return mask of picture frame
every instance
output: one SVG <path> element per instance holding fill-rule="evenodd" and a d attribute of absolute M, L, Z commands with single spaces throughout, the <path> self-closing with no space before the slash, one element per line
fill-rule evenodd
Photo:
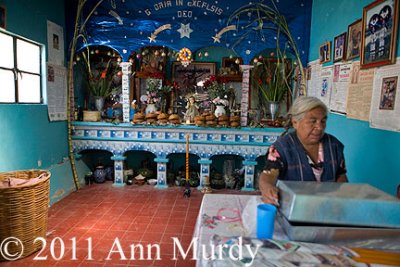
<path fill-rule="evenodd" d="M 195 93 L 202 94 L 201 90 L 201 86 L 197 86 L 199 82 L 203 81 L 210 76 L 216 74 L 216 63 L 212 62 L 192 62 L 186 67 L 181 64 L 181 62 L 172 62 L 172 80 L 178 84 L 179 90 L 181 96 L 188 96 Z"/>
<path fill-rule="evenodd" d="M 5 6 L 1 5 L 0 6 L 0 28 L 6 29 L 6 10 Z"/>
<path fill-rule="evenodd" d="M 362 19 L 358 19 L 352 23 L 348 26 L 347 38 L 346 53 L 346 60 L 354 59 L 355 58 L 360 56 L 361 45 L 362 41 Z"/>
<path fill-rule="evenodd" d="M 382 110 L 394 110 L 394 106 L 396 101 L 396 92 L 398 80 L 398 76 L 394 76 L 392 77 L 387 77 L 382 79 L 381 93 L 380 96 L 379 109 Z"/>
<path fill-rule="evenodd" d="M 141 48 L 140 55 L 140 67 L 138 75 L 143 78 L 147 78 L 160 75 L 160 74 L 164 73 L 166 66 L 167 58 L 166 56 L 168 52 L 167 48 L 160 46 L 148 46 Z"/>
<path fill-rule="evenodd" d="M 227 57 L 223 57 L 222 60 L 222 67 L 220 70 L 220 75 L 222 75 L 227 78 L 228 81 L 234 82 L 238 82 L 242 80 L 242 72 L 239 66 L 243 64 L 243 59 L 240 57 L 231 57 L 233 58 Z"/>
<path fill-rule="evenodd" d="M 398 0 L 377 0 L 363 8 L 362 31 L 362 46 L 360 60 L 361 68 L 367 68 L 380 66 L 395 63 L 396 55 L 395 48 L 396 50 L 398 15 Z"/>
<path fill-rule="evenodd" d="M 320 64 L 331 61 L 330 60 L 331 54 L 331 43 L 332 42 L 328 41 L 324 43 L 320 46 L 319 53 L 319 60 Z"/>
<path fill-rule="evenodd" d="M 347 33 L 345 32 L 339 35 L 334 38 L 334 50 L 333 56 L 334 62 L 338 62 L 344 60 L 346 55 L 346 39 Z"/>

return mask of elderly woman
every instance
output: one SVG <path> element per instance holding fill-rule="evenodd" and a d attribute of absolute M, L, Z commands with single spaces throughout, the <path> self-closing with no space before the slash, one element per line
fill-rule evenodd
<path fill-rule="evenodd" d="M 339 182 L 347 182 L 345 163 L 343 152 L 344 145 L 333 136 L 325 133 L 328 110 L 324 103 L 317 98 L 304 96 L 296 99 L 293 104 L 288 114 L 292 125 L 295 130 L 279 138 L 274 144 L 270 146 L 266 155 L 266 166 L 260 176 L 260 188 L 264 202 L 274 204 L 278 204 L 278 191 L 275 185 L 278 179 L 296 181 Z"/>

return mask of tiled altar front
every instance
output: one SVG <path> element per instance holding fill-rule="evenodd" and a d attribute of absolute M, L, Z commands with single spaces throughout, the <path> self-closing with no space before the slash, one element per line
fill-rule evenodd
<path fill-rule="evenodd" d="M 123 161 L 127 158 L 123 155 L 128 151 L 148 151 L 157 156 L 154 160 L 157 164 L 157 188 L 167 188 L 167 171 L 168 155 L 172 153 L 186 153 L 186 135 L 189 135 L 189 153 L 199 156 L 200 172 L 200 184 L 198 189 L 203 189 L 205 176 L 210 176 L 211 157 L 215 155 L 237 155 L 244 158 L 242 163 L 245 168 L 244 186 L 242 190 L 250 191 L 254 189 L 254 176 L 257 163 L 256 158 L 265 154 L 268 146 L 272 144 L 283 131 L 279 128 L 222 128 L 200 127 L 188 125 L 170 126 L 135 125 L 128 123 L 123 123 L 116 125 L 111 123 L 83 122 L 73 122 L 72 138 L 74 153 L 78 154 L 82 151 L 90 149 L 104 150 L 113 153 L 115 177 L 114 185 L 123 186 Z"/>

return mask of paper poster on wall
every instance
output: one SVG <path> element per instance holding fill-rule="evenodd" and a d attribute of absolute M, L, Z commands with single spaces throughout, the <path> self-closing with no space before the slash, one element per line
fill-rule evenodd
<path fill-rule="evenodd" d="M 375 68 L 365 69 L 360 69 L 360 63 L 359 61 L 353 62 L 350 74 L 350 79 L 348 84 L 347 105 L 346 104 L 347 117 L 349 118 L 361 120 L 368 121 L 369 117 L 372 98 L 372 92 L 373 84 L 374 80 Z"/>
<path fill-rule="evenodd" d="M 344 114 L 346 113 L 346 108 L 347 94 L 349 79 L 350 78 L 351 64 L 338 64 L 334 66 L 334 75 L 330 103 L 330 107 L 332 111 Z"/>
<path fill-rule="evenodd" d="M 54 121 L 67 120 L 67 71 L 65 67 L 47 63 L 47 92 L 48 106 L 49 120 Z"/>
<path fill-rule="evenodd" d="M 317 93 L 319 86 L 320 82 L 320 78 L 322 66 L 319 62 L 320 61 L 316 60 L 311 62 L 308 64 L 308 68 L 307 87 L 307 95 L 317 97 L 318 93 Z"/>
<path fill-rule="evenodd" d="M 325 103 L 329 110 L 330 108 L 330 100 L 332 92 L 333 72 L 333 67 L 331 66 L 327 66 L 329 67 L 324 67 L 321 69 L 321 73 L 318 86 L 317 89 L 317 93 L 316 97 L 318 97 L 321 101 Z"/>
<path fill-rule="evenodd" d="M 376 71 L 373 87 L 372 99 L 370 117 L 370 127 L 396 131 L 400 131 L 400 98 L 399 94 L 400 82 L 399 76 L 400 72 L 400 65 L 398 64 L 378 68 Z"/>
<path fill-rule="evenodd" d="M 64 43 L 63 28 L 60 26 L 50 21 L 47 21 L 47 40 L 48 46 L 47 44 L 48 56 L 48 62 L 51 64 L 59 65 L 64 66 Z"/>

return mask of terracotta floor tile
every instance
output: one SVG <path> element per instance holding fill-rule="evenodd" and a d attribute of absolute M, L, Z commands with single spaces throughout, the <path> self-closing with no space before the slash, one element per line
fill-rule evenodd
<path fill-rule="evenodd" d="M 168 224 L 167 229 L 166 227 L 165 233 L 172 233 L 181 235 L 180 234 L 182 233 L 183 227 L 182 225 L 172 225 Z"/>
<path fill-rule="evenodd" d="M 146 232 L 153 232 L 160 233 L 164 233 L 164 232 L 167 227 L 167 225 L 162 223 L 158 223 L 152 224 L 154 223 L 150 224 L 149 224 L 146 229 Z"/>
<path fill-rule="evenodd" d="M 161 240 L 163 235 L 163 233 L 153 232 L 148 232 L 146 231 L 143 236 L 142 235 L 141 241 L 145 241 L 154 243 L 158 243 L 162 241 Z"/>
<path fill-rule="evenodd" d="M 141 231 L 126 231 L 123 235 L 122 239 L 127 240 L 131 242 L 140 242 L 142 237 L 143 237 L 144 233 Z"/>
<path fill-rule="evenodd" d="M 191 198 L 183 198 L 183 188 L 173 187 L 163 190 L 158 190 L 149 185 L 139 186 L 113 187 L 111 181 L 103 184 L 94 184 L 83 188 L 69 195 L 51 206 L 49 210 L 48 237 L 48 245 L 58 237 L 64 242 L 65 253 L 60 261 L 50 258 L 44 262 L 33 261 L 35 254 L 14 262 L 2 262 L 0 266 L 26 266 L 30 267 L 43 266 L 108 266 L 185 267 L 195 266 L 195 262 L 181 257 L 177 260 L 172 260 L 174 245 L 172 238 L 177 238 L 184 248 L 190 243 L 195 225 L 203 194 L 192 188 Z M 154 245 L 159 243 L 161 260 L 156 260 L 154 255 L 150 255 L 151 260 L 137 260 L 140 255 L 140 245 L 143 249 L 143 257 L 148 258 L 147 245 Z M 127 260 L 120 260 L 119 248 L 114 246 L 117 238 Z M 113 247 L 114 251 L 110 261 L 105 260 Z M 131 258 L 131 245 L 135 246 L 134 251 L 135 257 Z M 49 246 L 43 253 L 50 255 Z M 77 260 L 72 260 L 74 248 Z M 55 249 L 60 249 L 60 243 L 54 245 Z M 71 238 L 75 238 L 76 244 L 72 243 Z M 87 258 L 91 254 L 91 261 Z"/>
<path fill-rule="evenodd" d="M 185 221 L 185 218 L 183 217 L 171 217 L 170 219 L 169 217 L 168 224 L 169 225 L 183 225 Z"/>

